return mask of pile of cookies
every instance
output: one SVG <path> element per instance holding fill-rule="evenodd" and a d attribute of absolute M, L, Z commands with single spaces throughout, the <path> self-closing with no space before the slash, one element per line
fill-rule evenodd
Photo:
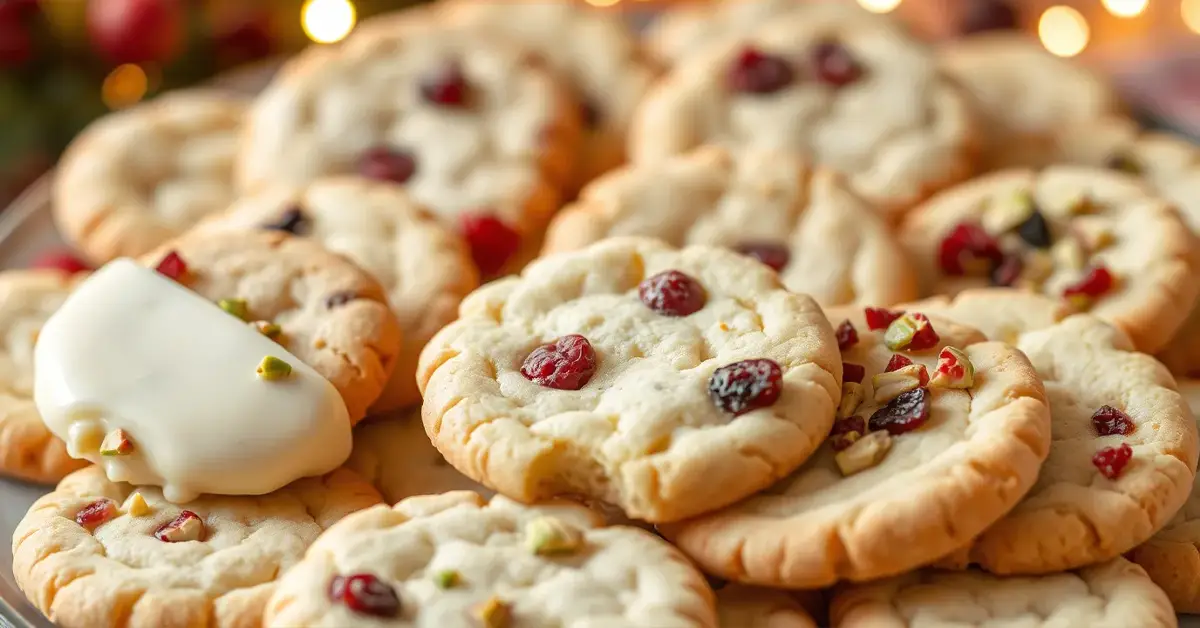
<path fill-rule="evenodd" d="M 1177 613 L 1200 612 L 1200 494 L 1195 489 L 1200 360 L 1200 149 L 1182 139 L 1140 131 L 1104 80 L 1014 34 L 983 34 L 935 48 L 893 20 L 842 2 L 727 0 L 670 11 L 639 36 L 614 13 L 563 1 L 444 0 L 365 22 L 344 42 L 303 51 L 252 101 L 200 90 L 173 94 L 99 120 L 73 143 L 56 173 L 53 215 L 78 255 L 0 274 L 4 403 L 0 407 L 0 473 L 56 487 L 31 507 L 13 534 L 13 574 L 30 603 L 63 628 L 188 626 L 667 627 L 1177 626 Z"/>

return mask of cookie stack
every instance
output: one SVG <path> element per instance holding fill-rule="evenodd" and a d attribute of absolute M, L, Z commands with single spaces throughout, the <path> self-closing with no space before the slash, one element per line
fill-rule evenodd
<path fill-rule="evenodd" d="M 1199 441 L 1190 403 L 1198 403 L 1200 266 L 1192 214 L 1200 215 L 1200 150 L 1182 139 L 1140 132 L 1104 80 L 1013 35 L 981 35 L 934 50 L 891 19 L 836 2 L 724 1 L 667 13 L 640 38 L 611 13 L 567 2 L 444 0 L 363 23 L 345 42 L 305 50 L 251 101 L 198 90 L 176 94 L 102 119 L 73 143 L 56 175 L 54 214 L 61 233 L 88 262 L 0 274 L 9 401 L 0 408 L 0 473 L 59 486 L 35 503 L 13 533 L 13 576 L 32 604 L 59 626 L 424 626 L 481 628 L 1027 625 L 1177 626 L 1177 613 L 1199 612 L 1195 479 Z"/>

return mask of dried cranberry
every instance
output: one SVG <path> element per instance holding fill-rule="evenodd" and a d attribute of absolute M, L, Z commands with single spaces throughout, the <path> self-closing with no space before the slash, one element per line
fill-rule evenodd
<path fill-rule="evenodd" d="M 169 278 L 176 281 L 181 281 L 186 275 L 188 271 L 188 267 L 180 255 L 175 251 L 169 251 L 156 267 L 156 271 Z"/>
<path fill-rule="evenodd" d="M 748 242 L 734 248 L 737 252 L 755 259 L 778 272 L 787 266 L 790 260 L 790 250 L 785 245 L 766 242 Z"/>
<path fill-rule="evenodd" d="M 584 98 L 580 103 L 580 114 L 582 123 L 586 129 L 595 129 L 599 127 L 601 122 L 601 112 L 594 102 Z"/>
<path fill-rule="evenodd" d="M 841 87 L 857 81 L 862 75 L 863 71 L 862 67 L 847 48 L 835 40 L 817 43 L 812 52 L 812 61 L 817 79 L 821 82 L 834 87 Z"/>
<path fill-rule="evenodd" d="M 597 358 L 593 348 L 588 340 L 581 335 L 573 334 L 558 338 L 553 342 L 536 348 L 527 356 L 522 365 L 521 372 L 527 379 L 539 385 L 560 390 L 579 390 L 590 380 L 596 369 Z"/>
<path fill-rule="evenodd" d="M 465 214 L 460 219 L 461 231 L 469 246 L 473 260 L 483 275 L 490 276 L 499 272 L 520 247 L 521 239 L 519 234 L 495 216 L 484 214 L 475 215 Z"/>
<path fill-rule="evenodd" d="M 968 0 L 959 28 L 964 35 L 993 30 L 1012 30 L 1018 27 L 1017 13 L 1011 3 L 1003 0 Z"/>
<path fill-rule="evenodd" d="M 455 62 L 448 62 L 425 74 L 420 80 L 420 93 L 425 100 L 438 105 L 449 107 L 463 107 L 468 104 L 470 87 L 459 63 Z"/>
<path fill-rule="evenodd" d="M 885 368 L 885 372 L 892 372 L 914 363 L 911 360 L 905 356 L 900 354 L 893 354 Z"/>
<path fill-rule="evenodd" d="M 333 309 L 342 306 L 357 298 L 357 294 L 350 291 L 340 291 L 331 294 L 326 297 L 324 303 L 327 309 Z"/>
<path fill-rule="evenodd" d="M 281 231 L 296 235 L 301 235 L 308 230 L 309 220 L 300 207 L 296 206 L 292 206 L 283 211 L 277 220 L 261 225 L 261 229 L 268 230 Z"/>
<path fill-rule="evenodd" d="M 771 406 L 776 402 L 782 390 L 782 371 L 777 363 L 768 359 L 750 359 L 730 364 L 717 369 L 710 378 L 708 385 L 709 396 L 714 404 L 723 411 L 737 416 L 753 410 Z"/>
<path fill-rule="evenodd" d="M 927 388 L 918 388 L 911 391 L 906 392 L 892 399 L 887 405 L 873 413 L 869 421 L 869 427 L 871 431 L 886 430 L 892 435 L 897 435 L 917 429 L 924 425 L 928 420 L 930 411 L 929 392 Z"/>
<path fill-rule="evenodd" d="M 91 270 L 91 266 L 68 251 L 47 251 L 40 255 L 32 262 L 31 267 L 39 269 L 54 269 L 70 275 L 86 271 Z"/>
<path fill-rule="evenodd" d="M 1029 216 L 1016 227 L 1016 232 L 1019 237 L 1032 247 L 1044 249 L 1052 246 L 1052 238 L 1050 227 L 1043 214 L 1035 208 Z"/>
<path fill-rule="evenodd" d="M 938 254 L 939 266 L 943 273 L 954 276 L 960 276 L 968 274 L 986 274 L 993 268 L 1003 262 L 1004 256 L 997 241 L 978 223 L 970 222 L 963 222 L 954 227 L 941 241 Z"/>
<path fill-rule="evenodd" d="M 695 279 L 679 271 L 669 270 L 652 276 L 642 281 L 638 288 L 639 297 L 643 304 L 655 312 L 668 316 L 686 316 L 696 312 L 704 307 L 706 300 L 705 290 Z"/>
<path fill-rule="evenodd" d="M 770 94 L 785 88 L 793 82 L 794 76 L 793 69 L 786 59 L 759 50 L 749 46 L 742 49 L 729 68 L 726 75 L 726 85 L 733 92 L 756 94 Z"/>
<path fill-rule="evenodd" d="M 1063 296 L 1068 298 L 1078 296 L 1093 298 L 1099 297 L 1111 290 L 1114 284 L 1112 274 L 1103 266 L 1094 266 L 1088 270 L 1080 280 L 1064 289 Z"/>
<path fill-rule="evenodd" d="M 1011 254 L 1005 256 L 1003 261 L 992 270 L 990 274 L 990 281 L 992 285 L 1002 287 L 1010 287 L 1014 285 L 1019 278 L 1021 273 L 1024 268 L 1024 264 L 1022 260 L 1018 255 Z"/>
<path fill-rule="evenodd" d="M 834 451 L 841 451 L 849 447 L 858 438 L 864 435 L 867 427 L 866 420 L 860 416 L 852 416 L 845 418 L 836 420 L 833 425 L 829 437 L 830 445 Z"/>
<path fill-rule="evenodd" d="M 925 315 L 918 313 L 912 313 L 911 318 L 918 323 L 917 329 L 906 348 L 912 351 L 919 351 L 931 348 L 937 345 L 940 341 L 940 337 L 934 329 L 931 323 Z"/>
<path fill-rule="evenodd" d="M 356 613 L 378 617 L 391 618 L 398 616 L 401 606 L 400 600 L 394 589 L 372 574 L 360 573 L 347 576 L 335 576 L 331 579 L 328 590 L 329 599 L 340 603 Z"/>
<path fill-rule="evenodd" d="M 865 317 L 868 328 L 873 331 L 884 330 L 895 320 L 904 314 L 904 311 L 892 311 L 882 308 L 865 307 Z"/>
<path fill-rule="evenodd" d="M 851 382 L 856 383 L 861 383 L 865 376 L 865 367 L 857 364 L 844 362 L 842 380 L 843 383 Z"/>
<path fill-rule="evenodd" d="M 1106 447 L 1096 452 L 1092 458 L 1092 462 L 1102 475 L 1109 479 L 1115 479 L 1119 477 L 1131 459 L 1133 453 L 1131 448 L 1126 442 L 1117 447 Z"/>
<path fill-rule="evenodd" d="M 402 184 L 406 182 L 415 174 L 417 164 L 413 153 L 381 145 L 369 149 L 361 155 L 358 164 L 359 174 L 366 178 L 384 181 L 389 181 Z"/>
<path fill-rule="evenodd" d="M 844 320 L 837 328 L 835 332 L 840 351 L 845 351 L 858 343 L 859 339 L 855 328 L 849 320 Z"/>
<path fill-rule="evenodd" d="M 1092 422 L 1100 436 L 1116 435 L 1127 435 L 1133 433 L 1136 427 L 1131 418 L 1125 413 L 1109 405 L 1102 405 L 1091 417 Z"/>
<path fill-rule="evenodd" d="M 76 515 L 75 519 L 76 523 L 90 530 L 94 530 L 98 526 L 115 516 L 117 512 L 117 506 L 115 502 L 106 498 L 101 498 L 84 506 Z"/>
<path fill-rule="evenodd" d="M 183 510 L 175 519 L 160 526 L 155 530 L 154 535 L 159 541 L 171 543 L 194 541 L 202 541 L 205 533 L 205 527 L 202 519 L 195 513 L 189 510 Z"/>

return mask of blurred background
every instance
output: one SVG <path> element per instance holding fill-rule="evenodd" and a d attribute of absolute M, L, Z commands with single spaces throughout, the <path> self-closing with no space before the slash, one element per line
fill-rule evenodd
<path fill-rule="evenodd" d="M 0 0 L 0 208 L 54 164 L 58 154 L 81 128 L 96 117 L 150 98 L 162 91 L 208 80 L 215 76 L 241 72 L 250 84 L 261 81 L 281 59 L 305 46 L 333 43 L 346 36 L 358 21 L 383 12 L 417 4 L 422 0 Z M 1113 75 L 1147 123 L 1200 137 L 1200 0 L 853 0 L 875 12 L 894 12 L 932 39 L 943 39 L 988 29 L 1020 29 L 1057 55 L 1075 57 Z M 560 0 L 584 2 L 627 14 L 636 26 L 653 18 L 654 14 L 681 0 Z"/>

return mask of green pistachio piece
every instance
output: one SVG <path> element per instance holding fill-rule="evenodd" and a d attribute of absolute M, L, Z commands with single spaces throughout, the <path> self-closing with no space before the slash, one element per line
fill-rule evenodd
<path fill-rule="evenodd" d="M 532 553 L 540 555 L 567 554 L 575 551 L 582 545 L 583 539 L 581 531 L 575 527 L 554 517 L 538 517 L 526 524 L 526 546 Z"/>
<path fill-rule="evenodd" d="M 282 329 L 279 325 L 272 322 L 259 320 L 251 323 L 252 326 L 260 333 L 270 339 L 275 340 L 282 334 Z"/>
<path fill-rule="evenodd" d="M 222 299 L 218 301 L 218 306 L 227 313 L 236 317 L 242 320 L 248 319 L 248 310 L 247 301 L 240 299 Z"/>
<path fill-rule="evenodd" d="M 434 583 L 441 589 L 447 589 L 455 587 L 460 582 L 461 578 L 459 572 L 455 570 L 442 570 L 434 574 Z"/>
<path fill-rule="evenodd" d="M 122 429 L 116 429 L 106 435 L 101 444 L 99 449 L 101 456 L 123 456 L 131 454 L 134 449 L 133 443 L 126 432 Z"/>
<path fill-rule="evenodd" d="M 284 379 L 290 376 L 292 372 L 292 368 L 290 364 L 278 358 L 271 356 L 266 356 L 260 363 L 256 372 L 262 379 L 270 381 Z"/>
<path fill-rule="evenodd" d="M 887 347 L 893 351 L 898 351 L 908 346 L 918 331 L 916 321 L 912 320 L 909 316 L 905 315 L 898 318 L 891 323 L 885 331 L 884 340 Z"/>

